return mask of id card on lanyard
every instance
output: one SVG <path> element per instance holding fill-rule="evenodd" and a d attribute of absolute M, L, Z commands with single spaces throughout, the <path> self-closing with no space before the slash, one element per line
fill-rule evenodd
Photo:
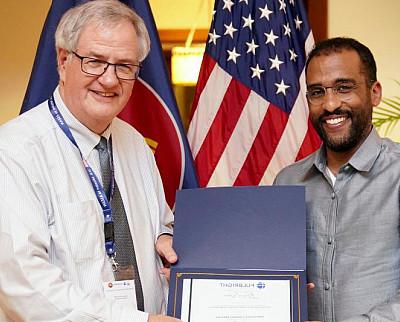
<path fill-rule="evenodd" d="M 135 284 L 134 280 L 122 280 L 120 281 L 112 281 L 103 283 L 103 286 L 105 297 L 123 304 L 132 305 L 132 304 L 137 308 L 137 303 L 135 289 Z"/>

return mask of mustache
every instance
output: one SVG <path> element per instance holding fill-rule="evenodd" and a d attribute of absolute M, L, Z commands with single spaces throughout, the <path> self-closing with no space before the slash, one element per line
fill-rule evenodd
<path fill-rule="evenodd" d="M 351 118 L 352 117 L 352 113 L 350 111 L 344 110 L 341 108 L 337 108 L 337 109 L 331 112 L 327 111 L 324 111 L 318 118 L 321 122 L 323 118 L 331 116 L 343 116 Z"/>

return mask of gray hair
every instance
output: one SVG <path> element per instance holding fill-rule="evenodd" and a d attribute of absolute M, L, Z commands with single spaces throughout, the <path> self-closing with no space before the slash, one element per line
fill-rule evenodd
<path fill-rule="evenodd" d="M 135 30 L 139 40 L 139 61 L 143 61 L 146 57 L 150 49 L 150 38 L 146 27 L 143 21 L 131 8 L 117 0 L 92 0 L 70 9 L 64 14 L 59 23 L 55 35 L 56 48 L 62 48 L 68 51 L 75 51 L 77 46 L 80 35 L 83 30 L 88 24 L 93 23 L 100 27 L 106 27 L 111 25 L 115 25 L 124 20 L 131 22 Z"/>

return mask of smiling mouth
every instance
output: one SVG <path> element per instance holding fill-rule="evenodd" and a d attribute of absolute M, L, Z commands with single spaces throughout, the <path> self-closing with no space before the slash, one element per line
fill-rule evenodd
<path fill-rule="evenodd" d="M 342 123 L 348 118 L 344 116 L 339 116 L 341 117 L 330 118 L 325 120 L 325 122 L 329 125 L 337 125 Z"/>
<path fill-rule="evenodd" d="M 94 93 L 103 97 L 111 97 L 116 96 L 116 94 L 111 92 L 105 92 L 97 91 L 93 90 Z"/>

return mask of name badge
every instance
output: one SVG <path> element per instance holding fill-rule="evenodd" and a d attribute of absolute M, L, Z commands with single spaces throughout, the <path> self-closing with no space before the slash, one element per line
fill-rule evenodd
<path fill-rule="evenodd" d="M 107 299 L 112 299 L 118 302 L 123 304 L 127 304 L 136 308 L 137 306 L 136 296 L 135 289 L 135 280 L 121 280 L 119 281 L 112 281 L 103 283 L 104 292 Z"/>

